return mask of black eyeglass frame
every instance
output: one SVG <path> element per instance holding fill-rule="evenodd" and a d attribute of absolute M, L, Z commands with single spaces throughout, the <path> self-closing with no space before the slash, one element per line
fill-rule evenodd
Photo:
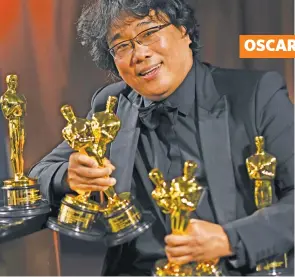
<path fill-rule="evenodd" d="M 173 23 L 166 23 L 166 24 L 155 26 L 147 29 L 137 34 L 134 38 L 127 40 L 121 41 L 123 42 L 118 43 L 110 48 L 109 47 L 108 51 L 114 59 L 115 57 L 114 51 L 113 49 L 119 45 L 130 41 L 134 49 L 134 42 L 135 40 L 138 44 L 142 45 L 142 42 L 137 40 L 137 37 L 141 35 L 141 34 L 146 32 L 149 31 L 158 29 L 157 32 L 167 27 Z"/>

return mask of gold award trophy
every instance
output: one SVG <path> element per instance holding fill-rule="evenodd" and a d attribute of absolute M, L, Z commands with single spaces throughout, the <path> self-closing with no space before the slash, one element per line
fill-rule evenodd
<path fill-rule="evenodd" d="M 133 199 L 131 197 L 130 193 L 124 193 L 117 195 L 113 187 L 110 187 L 104 192 L 107 197 L 107 203 L 100 204 L 96 203 L 93 212 L 98 213 L 100 221 L 105 225 L 106 235 L 103 239 L 108 246 L 112 246 L 120 244 L 132 239 L 149 228 L 153 222 L 154 218 L 151 213 L 147 212 L 142 213 L 140 205 Z M 113 111 L 117 102 L 117 97 L 109 97 L 107 103 L 105 111 L 96 113 L 94 114 L 90 123 L 92 131 L 89 131 L 90 139 L 83 139 L 83 141 L 87 141 L 87 146 L 83 145 L 83 153 L 84 153 L 92 157 L 98 162 L 99 166 L 103 167 L 107 144 L 111 143 L 115 138 L 121 126 L 120 121 Z M 63 220 L 63 224 L 67 224 L 67 222 L 62 219 L 67 217 L 68 211 L 66 202 L 68 195 L 62 202 L 58 220 L 59 223 Z M 86 193 L 78 192 L 79 198 L 83 198 L 83 201 L 89 201 L 90 192 Z M 79 137 L 81 134 L 77 131 L 75 137 Z M 77 204 L 74 203 L 73 207 L 77 210 Z M 94 217 L 91 220 L 92 224 L 95 219 Z M 88 239 L 85 235 L 81 238 Z M 75 149 L 72 142 L 70 145 Z"/>
<path fill-rule="evenodd" d="M 152 194 L 152 196 L 163 212 L 170 215 L 172 234 L 185 234 L 189 223 L 191 211 L 196 210 L 204 188 L 198 184 L 195 178 L 195 172 L 198 165 L 192 161 L 185 161 L 183 176 L 173 179 L 170 185 L 165 181 L 161 172 L 157 169 L 153 169 L 149 174 L 150 179 L 156 186 Z M 154 276 L 218 276 L 218 270 L 213 263 L 201 263 L 197 264 L 193 262 L 187 264 L 181 265 L 169 262 L 165 259 L 156 262 L 154 272 Z"/>
<path fill-rule="evenodd" d="M 68 194 L 62 199 L 59 214 L 57 219 L 52 217 L 51 216 L 47 222 L 47 226 L 52 229 L 66 235 L 89 241 L 93 241 L 100 240 L 105 233 L 97 229 L 93 228 L 99 209 L 99 204 L 90 199 L 91 192 L 77 191 L 78 195 Z M 86 119 L 76 117 L 71 107 L 65 104 L 61 109 L 62 114 L 69 124 L 61 131 L 65 140 L 73 149 L 87 155 L 94 156 L 96 149 L 95 147 L 100 139 L 100 130 L 96 123 Z"/>
<path fill-rule="evenodd" d="M 110 246 L 118 245 L 131 240 L 148 229 L 153 223 L 155 219 L 152 213 L 148 211 L 143 212 L 139 203 L 133 198 L 129 192 L 124 192 L 118 195 L 115 191 L 114 187 L 110 187 L 104 192 L 107 197 L 107 203 L 100 206 L 100 210 L 101 214 L 100 218 L 106 229 L 107 234 L 105 238 L 106 244 Z M 103 161 L 106 151 L 107 144 L 111 143 L 116 137 L 121 125 L 120 120 L 114 112 L 117 102 L 117 98 L 110 96 L 108 99 L 106 106 L 106 110 L 102 112 L 98 112 L 93 115 L 92 120 L 97 124 L 101 131 L 101 137 L 96 150 L 97 155 L 95 156 L 97 161 L 100 166 L 103 166 Z"/>
<path fill-rule="evenodd" d="M 12 179 L 5 180 L 2 188 L 4 196 L 4 206 L 0 207 L 0 217 L 21 217 L 32 216 L 49 213 L 50 209 L 49 205 L 46 201 L 42 199 L 40 192 L 40 185 L 38 184 L 36 179 L 29 178 L 24 175 L 24 165 L 23 152 L 25 140 L 24 119 L 26 112 L 26 100 L 24 96 L 17 94 L 16 90 L 18 85 L 18 79 L 17 75 L 9 75 L 6 77 L 7 89 L 0 99 L 1 108 L 4 116 L 8 121 L 9 129 L 10 153 L 10 159 L 14 175 Z"/>
<path fill-rule="evenodd" d="M 261 136 L 256 136 L 255 139 L 255 143 L 257 150 L 255 154 L 246 159 L 246 163 L 248 174 L 251 180 L 253 180 L 255 186 L 254 190 L 254 194 L 255 202 L 257 209 L 262 209 L 271 205 L 273 196 L 272 193 L 272 184 L 275 178 L 277 161 L 275 157 L 264 151 L 264 138 Z M 284 253 L 283 257 L 279 257 L 273 260 L 268 260 L 264 261 L 256 266 L 256 271 L 261 272 L 267 272 L 267 274 L 273 276 L 282 275 L 284 271 L 287 267 L 287 255 Z"/>

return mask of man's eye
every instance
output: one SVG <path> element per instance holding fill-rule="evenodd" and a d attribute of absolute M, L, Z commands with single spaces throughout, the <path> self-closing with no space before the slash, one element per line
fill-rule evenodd
<path fill-rule="evenodd" d="M 150 31 L 145 32 L 143 36 L 145 38 L 150 36 L 157 32 L 159 30 L 148 30 Z"/>
<path fill-rule="evenodd" d="M 120 51 L 125 49 L 128 48 L 129 44 L 128 43 L 125 43 L 118 45 L 116 50 L 118 51 L 119 50 Z"/>

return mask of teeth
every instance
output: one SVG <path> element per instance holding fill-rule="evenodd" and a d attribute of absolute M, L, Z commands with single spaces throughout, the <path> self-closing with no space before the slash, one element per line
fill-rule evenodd
<path fill-rule="evenodd" d="M 162 65 L 160 64 L 154 67 L 148 71 L 141 73 L 142 76 L 144 76 L 148 74 L 156 69 L 157 69 Z"/>

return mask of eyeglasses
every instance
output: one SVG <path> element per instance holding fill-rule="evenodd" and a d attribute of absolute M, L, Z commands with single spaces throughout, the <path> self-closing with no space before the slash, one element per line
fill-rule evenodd
<path fill-rule="evenodd" d="M 135 41 L 140 45 L 148 46 L 160 40 L 160 36 L 158 32 L 164 28 L 172 24 L 168 23 L 163 25 L 153 27 L 145 30 L 139 33 L 138 35 L 131 39 L 119 43 L 109 49 L 108 50 L 113 57 L 117 59 L 122 59 L 130 54 L 133 50 L 135 46 L 134 40 Z"/>

